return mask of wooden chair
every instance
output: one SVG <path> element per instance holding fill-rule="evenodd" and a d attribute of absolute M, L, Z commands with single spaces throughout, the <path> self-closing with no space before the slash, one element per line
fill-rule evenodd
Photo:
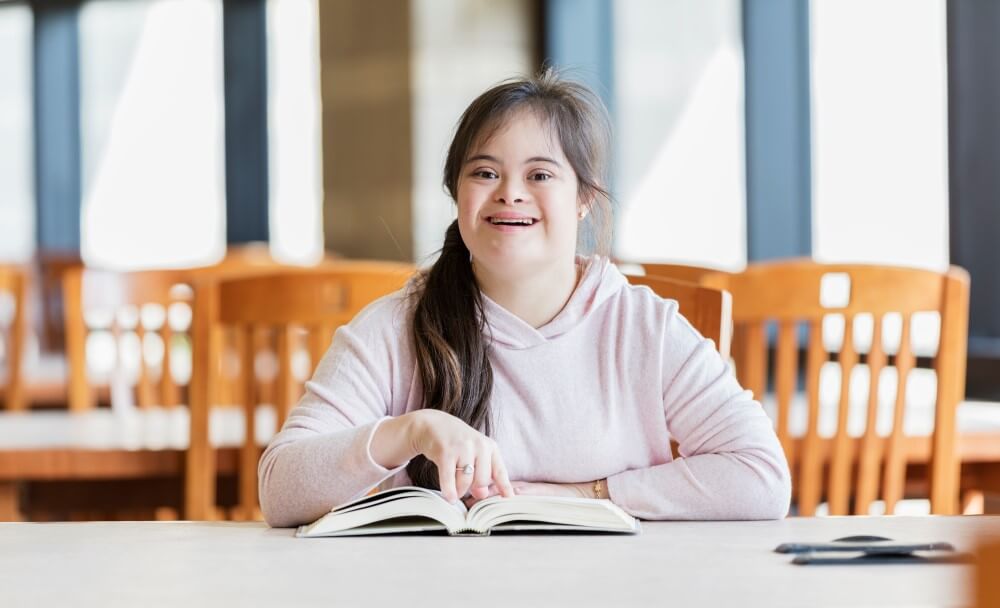
<path fill-rule="evenodd" d="M 969 280 L 966 271 L 953 267 L 943 274 L 924 270 L 858 265 L 825 265 L 806 260 L 753 264 L 741 273 L 705 275 L 702 283 L 730 289 L 734 300 L 734 322 L 739 330 L 736 364 L 741 383 L 762 399 L 768 386 L 768 325 L 775 325 L 773 386 L 776 405 L 777 433 L 792 465 L 799 515 L 813 515 L 823 495 L 823 474 L 826 469 L 826 496 L 831 515 L 848 514 L 852 497 L 854 514 L 867 514 L 871 503 L 881 496 L 888 514 L 903 495 L 906 467 L 913 445 L 904 434 L 908 375 L 917 363 L 911 344 L 911 322 L 915 313 L 934 312 L 940 316 L 940 342 L 932 363 L 937 381 L 929 459 L 930 497 L 933 514 L 955 514 L 958 506 L 960 464 L 956 449 L 956 409 L 964 394 Z M 821 434 L 820 372 L 830 356 L 824 344 L 823 321 L 831 316 L 843 319 L 843 335 L 836 359 L 842 376 L 834 427 Z M 851 373 L 864 357 L 870 376 L 864 434 L 855 438 L 849 431 Z M 889 434 L 883 437 L 878 430 L 880 374 L 889 365 L 897 370 L 896 393 Z M 789 426 L 797 382 L 800 350 L 805 350 L 806 427 L 803 438 L 794 437 Z M 887 315 L 894 315 L 901 321 L 900 346 L 890 358 L 882 344 Z M 869 351 L 860 355 L 854 341 L 856 319 L 871 318 L 872 332 Z M 825 279 L 846 284 L 849 296 L 841 302 L 821 302 L 821 290 Z"/>
<path fill-rule="evenodd" d="M 214 281 L 286 271 L 296 271 L 301 267 L 284 265 L 271 258 L 265 244 L 231 247 L 218 263 L 201 267 L 130 272 L 117 272 L 67 265 L 61 267 L 66 354 L 69 371 L 69 410 L 84 411 L 94 406 L 95 390 L 87 374 L 86 341 L 91 329 L 111 332 L 117 339 L 124 332 L 134 331 L 141 341 L 151 328 L 134 325 L 133 313 L 143 308 L 158 307 L 164 311 L 171 307 L 186 307 L 189 319 L 192 296 L 191 286 L 196 281 Z M 137 386 L 137 401 L 141 407 L 153 404 L 171 406 L 178 404 L 182 393 L 171 375 L 171 349 L 167 347 L 175 336 L 170 324 L 163 318 L 163 323 L 157 329 L 165 349 L 159 387 L 154 390 L 149 381 L 151 373 L 143 356 Z M 101 327 L 88 328 L 88 319 L 97 321 Z M 212 338 L 225 344 L 225 336 L 217 335 Z M 128 322 L 130 327 L 121 327 L 120 320 Z M 126 312 L 125 319 L 120 318 L 122 312 Z"/>
<path fill-rule="evenodd" d="M 903 493 L 907 461 L 929 462 L 931 505 L 933 513 L 956 513 L 960 460 L 956 448 L 955 409 L 964 395 L 965 342 L 968 308 L 968 274 L 954 267 L 944 275 L 914 270 L 868 266 L 826 266 L 804 259 L 750 265 L 743 272 L 733 273 L 698 267 L 668 264 L 641 264 L 648 275 L 682 277 L 707 285 L 730 289 L 734 299 L 733 352 L 738 378 L 762 400 L 768 396 L 768 370 L 773 369 L 778 432 L 793 468 L 799 514 L 813 515 L 822 492 L 822 471 L 828 469 L 827 493 L 831 515 L 848 513 L 850 473 L 857 474 L 853 513 L 867 513 L 870 503 L 876 499 L 879 473 L 883 468 L 882 497 L 890 514 Z M 806 363 L 807 421 L 806 437 L 791 436 L 788 422 L 796 389 L 799 348 L 815 349 L 814 359 L 828 357 L 822 349 L 822 319 L 828 314 L 841 314 L 851 318 L 868 312 L 881 319 L 888 312 L 902 313 L 907 331 L 913 314 L 920 311 L 937 312 L 941 317 L 940 345 L 933 367 L 938 381 L 933 433 L 929 442 L 901 434 L 907 373 L 916 364 L 907 333 L 902 340 L 907 346 L 895 356 L 898 379 L 896 418 L 890 436 L 880 439 L 870 423 L 860 441 L 848 435 L 844 423 L 850 363 L 859 359 L 850 342 L 840 355 L 842 375 L 840 403 L 834 440 L 819 438 L 815 425 L 820 362 Z M 819 306 L 820 277 L 830 274 L 846 274 L 854 290 L 862 290 L 863 300 L 852 300 L 848 308 L 840 311 Z M 867 354 L 872 381 L 870 393 L 877 390 L 878 369 L 886 366 L 886 354 L 879 349 Z M 794 325 L 814 321 L 807 344 L 800 344 Z M 920 297 L 905 295 L 920 291 L 922 283 L 935 286 Z M 981 438 L 970 435 L 968 447 L 974 451 Z M 770 338 L 764 330 L 768 322 L 773 325 Z M 772 366 L 768 364 L 768 350 L 775 354 Z M 818 347 L 812 332 L 819 332 Z"/>
<path fill-rule="evenodd" d="M 67 359 L 69 366 L 69 410 L 76 412 L 87 411 L 95 406 L 95 393 L 88 374 L 87 341 L 92 331 L 104 332 L 112 338 L 114 360 L 111 375 L 124 382 L 124 356 L 121 350 L 122 338 L 128 334 L 134 334 L 138 348 L 137 376 L 134 386 L 136 403 L 141 407 L 156 405 L 171 407 L 180 403 L 180 391 L 173 374 L 173 342 L 176 333 L 185 331 L 190 322 L 192 291 L 190 274 L 181 270 L 165 270 L 122 273 L 81 267 L 67 270 L 63 276 Z M 158 335 L 162 350 L 159 368 L 153 369 L 146 354 L 149 333 Z M 170 317 L 186 317 L 189 323 L 175 327 Z"/>
<path fill-rule="evenodd" d="M 68 271 L 83 268 L 83 263 L 78 251 L 40 250 L 36 253 L 35 268 L 39 307 L 40 327 L 40 339 L 42 350 L 52 352 L 62 353 L 65 349 L 65 331 L 64 324 L 65 314 L 63 288 L 64 275 Z"/>
<path fill-rule="evenodd" d="M 630 265 L 641 267 L 647 276 L 657 277 L 697 284 L 702 284 L 706 278 L 719 274 L 730 274 L 722 269 L 676 263 L 631 263 Z"/>
<path fill-rule="evenodd" d="M 182 393 L 172 374 L 174 355 L 171 343 L 184 328 L 167 320 L 177 316 L 177 306 L 190 308 L 192 291 L 183 272 L 167 271 L 129 273 L 73 268 L 63 274 L 66 322 L 67 355 L 70 367 L 70 410 L 51 410 L 0 415 L 0 511 L 7 517 L 17 517 L 20 499 L 27 490 L 32 508 L 64 513 L 99 512 L 106 518 L 128 502 L 135 506 L 146 496 L 135 496 L 126 489 L 137 483 L 180 480 L 186 436 L 187 414 L 179 408 Z M 112 393 L 114 409 L 96 408 L 95 380 L 87 374 L 87 335 L 105 346 L 108 370 L 121 390 Z M 37 489 L 54 485 L 66 489 L 61 501 L 45 501 Z M 93 484 L 112 484 L 118 493 L 99 497 L 87 489 Z M 149 513 L 164 503 L 149 504 Z M 127 352 L 135 358 L 127 361 L 122 354 Z M 171 507 L 179 510 L 179 500 Z"/>
<path fill-rule="evenodd" d="M 213 384 L 218 381 L 214 363 L 218 358 L 218 341 L 204 339 L 221 327 L 235 327 L 245 336 L 241 343 L 243 368 L 252 370 L 254 359 L 254 334 L 264 328 L 277 334 L 278 375 L 275 407 L 279 429 L 300 391 L 292 372 L 292 359 L 297 343 L 304 341 L 312 369 L 324 353 L 336 328 L 346 323 L 365 306 L 377 298 L 400 289 L 413 274 L 415 268 L 406 264 L 342 261 L 311 269 L 291 270 L 271 275 L 201 282 L 196 286 L 194 354 L 191 401 L 191 444 L 188 452 L 185 488 L 185 516 L 189 519 L 211 518 L 215 507 L 215 474 L 213 449 L 208 440 L 208 420 Z M 245 430 L 239 465 L 239 519 L 257 518 L 258 508 L 256 471 L 261 448 L 256 443 L 257 386 L 251 375 L 247 375 L 242 393 Z"/>
<path fill-rule="evenodd" d="M 0 265 L 0 294 L 9 294 L 12 306 L 10 321 L 8 327 L 0 327 L 0 375 L 4 379 L 3 394 L 5 408 L 10 411 L 19 411 L 25 409 L 26 403 L 24 391 L 22 363 L 26 334 L 27 319 L 26 306 L 27 277 L 23 268 L 15 265 Z"/>
<path fill-rule="evenodd" d="M 728 359 L 730 350 L 732 335 L 732 298 L 726 290 L 700 286 L 680 280 L 673 280 L 655 276 L 627 275 L 630 284 L 648 286 L 660 297 L 677 301 L 681 314 L 705 337 L 713 340 L 724 359 Z"/>
<path fill-rule="evenodd" d="M 995 608 L 1000 605 L 1000 553 L 1000 536 L 983 540 L 977 549 L 976 554 L 975 597 L 977 608 Z"/>

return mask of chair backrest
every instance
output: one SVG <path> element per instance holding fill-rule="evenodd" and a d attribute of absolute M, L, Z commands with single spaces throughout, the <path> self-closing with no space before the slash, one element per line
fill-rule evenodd
<path fill-rule="evenodd" d="M 219 378 L 206 370 L 215 370 L 218 342 L 204 339 L 220 328 L 234 328 L 244 336 L 240 341 L 242 369 L 254 369 L 254 336 L 261 331 L 271 331 L 277 338 L 277 388 L 275 395 L 276 424 L 279 429 L 301 389 L 300 380 L 293 373 L 293 357 L 300 353 L 308 353 L 310 371 L 323 355 L 335 330 L 352 319 L 361 309 L 376 299 L 402 288 L 416 270 L 412 265 L 386 262 L 344 261 L 326 263 L 314 268 L 290 269 L 273 274 L 197 283 L 191 409 L 191 441 L 188 458 L 185 504 L 187 517 L 197 519 L 208 517 L 214 507 L 214 462 L 208 438 L 208 419 L 213 384 Z M 256 443 L 255 413 L 258 403 L 256 385 L 251 374 L 246 374 L 241 395 L 244 408 L 245 431 L 239 466 L 240 518 L 253 518 L 257 512 L 257 487 L 256 468 L 260 450 Z"/>
<path fill-rule="evenodd" d="M 660 297 L 677 301 L 680 313 L 705 337 L 713 340 L 724 359 L 729 358 L 732 335 L 732 298 L 727 290 L 701 286 L 692 283 L 655 276 L 626 275 L 631 284 L 648 286 Z"/>
<path fill-rule="evenodd" d="M 121 335 L 135 334 L 141 344 L 156 339 L 145 337 L 151 333 L 158 334 L 163 347 L 162 364 L 151 367 L 147 356 L 138 357 L 140 365 L 135 383 L 136 400 L 141 407 L 153 404 L 172 406 L 181 402 L 184 390 L 174 379 L 171 343 L 181 344 L 180 353 L 190 357 L 190 342 L 185 342 L 191 323 L 192 284 L 196 281 L 211 281 L 298 270 L 302 267 L 282 264 L 271 257 L 266 244 L 229 247 L 224 258 L 215 264 L 194 268 L 120 272 L 84 267 L 78 260 L 68 256 L 46 258 L 45 262 L 52 272 L 57 272 L 62 285 L 61 294 L 67 363 L 69 369 L 68 400 L 70 409 L 76 412 L 94 407 L 96 391 L 88 374 L 87 342 L 94 331 L 106 334 L 102 338 L 113 337 L 113 341 L 103 340 L 110 348 L 92 350 L 109 355 L 114 366 L 109 375 L 122 374 Z M 158 311 L 172 310 L 173 327 Z M 136 314 L 144 310 L 146 323 L 136 325 Z M 212 338 L 221 345 L 226 344 L 226 336 L 217 335 Z M 219 391 L 230 387 L 221 381 L 215 386 Z M 154 388 L 152 377 L 159 377 L 159 386 Z M 162 325 L 149 326 L 151 320 Z M 48 329 L 55 336 L 61 332 Z"/>
<path fill-rule="evenodd" d="M 187 333 L 191 322 L 192 279 L 185 270 L 166 270 L 123 272 L 78 267 L 65 270 L 62 275 L 65 322 L 66 353 L 69 372 L 69 410 L 84 411 L 94 407 L 96 394 L 88 368 L 102 368 L 100 375 L 111 383 L 120 382 L 124 388 L 134 387 L 136 401 L 141 408 L 153 405 L 173 406 L 180 403 L 180 390 L 173 373 L 175 336 Z"/>
<path fill-rule="evenodd" d="M 703 284 L 706 278 L 718 274 L 728 274 L 728 272 L 720 269 L 675 263 L 635 263 L 634 266 L 641 266 L 646 276 L 651 276 L 683 281 L 690 283 Z"/>
<path fill-rule="evenodd" d="M 26 307 L 27 274 L 22 267 L 14 265 L 0 265 L 0 295 L 7 294 L 6 304 L 0 307 L 0 371 L 2 369 L 4 406 L 7 410 L 18 411 L 26 407 L 22 364 L 26 337 L 27 321 Z"/>
<path fill-rule="evenodd" d="M 937 384 L 930 444 L 931 512 L 952 515 L 958 508 L 959 463 L 956 450 L 955 413 L 964 393 L 969 281 L 967 272 L 954 266 L 943 274 L 926 270 L 860 265 L 827 265 L 805 260 L 753 264 L 742 272 L 706 275 L 701 282 L 727 288 L 733 294 L 735 331 L 734 348 L 737 373 L 743 385 L 763 400 L 768 388 L 768 354 L 773 337 L 773 386 L 777 432 L 792 465 L 799 514 L 812 515 L 823 496 L 823 475 L 826 471 L 826 497 L 831 515 L 848 515 L 853 495 L 853 514 L 868 514 L 871 503 L 881 497 L 889 514 L 903 494 L 908 450 L 904 435 L 909 373 L 917 366 L 911 330 L 915 314 L 936 313 L 940 320 L 939 342 L 932 359 Z M 840 373 L 836 409 L 826 410 L 821 403 L 821 374 L 825 365 Z M 866 368 L 868 373 L 867 407 L 852 408 L 851 389 L 853 373 Z M 793 414 L 799 369 L 799 353 L 805 351 L 805 404 Z M 805 417 L 804 437 L 793 437 L 791 416 Z M 895 380 L 880 393 L 883 371 L 895 369 Z M 851 425 L 852 411 L 863 411 L 863 424 Z M 891 392 L 894 386 L 895 399 L 879 397 Z"/>

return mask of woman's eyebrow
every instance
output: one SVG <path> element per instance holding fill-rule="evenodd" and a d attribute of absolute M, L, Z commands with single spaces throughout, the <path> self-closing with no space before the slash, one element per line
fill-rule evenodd
<path fill-rule="evenodd" d="M 464 163 L 467 164 L 476 161 L 484 160 L 490 162 L 500 164 L 500 160 L 493 156 L 485 154 L 479 154 L 468 158 Z"/>
<path fill-rule="evenodd" d="M 484 160 L 490 162 L 501 164 L 499 158 L 486 154 L 478 154 L 469 158 L 464 162 L 467 164 L 476 161 Z M 528 164 L 534 162 L 545 162 L 550 163 L 558 167 L 562 167 L 560 163 L 551 157 L 539 156 L 535 156 L 526 160 L 524 164 Z"/>
<path fill-rule="evenodd" d="M 530 157 L 525 163 L 526 164 L 534 162 L 545 162 L 550 163 L 558 167 L 561 167 L 561 164 L 553 158 L 541 156 Z"/>

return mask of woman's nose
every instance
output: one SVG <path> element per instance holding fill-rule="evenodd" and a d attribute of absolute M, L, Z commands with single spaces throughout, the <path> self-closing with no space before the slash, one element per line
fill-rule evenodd
<path fill-rule="evenodd" d="M 506 204 L 520 203 L 524 202 L 524 195 L 515 184 L 508 180 L 504 180 L 497 189 L 495 202 Z"/>

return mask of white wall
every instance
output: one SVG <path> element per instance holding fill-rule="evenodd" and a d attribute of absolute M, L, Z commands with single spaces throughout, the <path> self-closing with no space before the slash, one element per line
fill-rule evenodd
<path fill-rule="evenodd" d="M 615 251 L 619 258 L 635 261 L 665 260 L 736 269 L 746 263 L 743 61 L 741 27 L 741 3 L 737 0 L 634 0 L 614 3 L 616 162 L 614 187 L 620 206 Z"/>
<path fill-rule="evenodd" d="M 813 0 L 812 4 L 813 244 L 815 257 L 823 261 L 880 263 L 941 269 L 948 265 L 948 210 L 946 0 Z"/>

